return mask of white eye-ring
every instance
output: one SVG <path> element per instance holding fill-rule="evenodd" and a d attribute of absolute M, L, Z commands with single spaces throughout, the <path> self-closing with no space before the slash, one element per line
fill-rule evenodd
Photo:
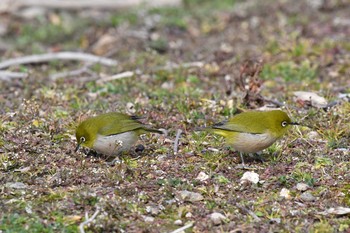
<path fill-rule="evenodd" d="M 288 124 L 288 122 L 286 121 L 284 121 L 281 123 L 282 127 L 286 127 Z"/>
<path fill-rule="evenodd" d="M 86 141 L 85 137 L 81 137 L 80 139 L 80 143 L 82 143 Z"/>

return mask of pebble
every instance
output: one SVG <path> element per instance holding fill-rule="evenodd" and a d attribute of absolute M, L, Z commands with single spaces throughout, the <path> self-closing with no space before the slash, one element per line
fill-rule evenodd
<path fill-rule="evenodd" d="M 178 219 L 179 220 L 175 220 L 174 223 L 175 225 L 182 226 L 183 224 L 182 220 Z"/>
<path fill-rule="evenodd" d="M 149 216 L 145 216 L 143 217 L 145 222 L 153 222 L 154 221 L 154 217 Z"/>
<path fill-rule="evenodd" d="M 291 198 L 290 194 L 290 190 L 289 190 L 286 188 L 282 188 L 282 190 L 280 192 L 280 197 L 282 197 L 286 199 L 290 199 Z"/>
<path fill-rule="evenodd" d="M 179 193 L 180 197 L 183 201 L 196 202 L 203 200 L 204 198 L 200 193 L 192 192 L 185 190 L 184 191 L 180 191 Z"/>
<path fill-rule="evenodd" d="M 246 172 L 245 172 L 240 180 L 241 180 L 241 184 L 242 184 L 248 181 L 252 183 L 257 184 L 259 181 L 259 174 L 258 174 L 254 172 L 248 171 Z"/>
<path fill-rule="evenodd" d="M 210 219 L 213 223 L 215 225 L 219 225 L 224 222 L 224 221 L 228 218 L 223 215 L 223 214 L 216 212 L 215 212 L 210 215 Z"/>
<path fill-rule="evenodd" d="M 297 183 L 296 188 L 298 191 L 305 191 L 310 188 L 309 187 L 307 184 L 303 183 Z"/>
<path fill-rule="evenodd" d="M 205 174 L 207 173 L 201 172 L 197 175 L 196 179 L 200 181 L 204 181 L 208 179 L 209 177 L 209 175 Z"/>
<path fill-rule="evenodd" d="M 305 192 L 301 194 L 300 197 L 303 201 L 307 202 L 311 202 L 316 200 L 316 198 L 309 192 Z"/>

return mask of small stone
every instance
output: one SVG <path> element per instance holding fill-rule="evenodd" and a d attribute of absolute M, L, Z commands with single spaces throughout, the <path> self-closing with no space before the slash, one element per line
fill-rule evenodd
<path fill-rule="evenodd" d="M 172 82 L 164 82 L 161 86 L 162 89 L 165 89 L 170 90 L 174 88 L 174 83 Z"/>
<path fill-rule="evenodd" d="M 145 222 L 153 222 L 154 221 L 154 217 L 148 216 L 143 216 Z"/>
<path fill-rule="evenodd" d="M 200 193 L 192 192 L 185 190 L 183 191 L 181 191 L 178 193 L 180 197 L 183 201 L 195 202 L 203 200 L 204 198 Z"/>
<path fill-rule="evenodd" d="M 146 212 L 154 216 L 158 215 L 160 212 L 159 208 L 155 206 L 146 206 Z"/>
<path fill-rule="evenodd" d="M 248 181 L 252 183 L 257 184 L 259 181 L 259 174 L 258 174 L 254 172 L 246 171 L 248 172 L 245 172 L 240 180 L 241 180 L 241 184 L 242 184 Z"/>
<path fill-rule="evenodd" d="M 315 131 L 311 131 L 307 134 L 307 138 L 311 140 L 319 138 L 319 134 Z"/>
<path fill-rule="evenodd" d="M 185 214 L 186 219 L 187 218 L 191 218 L 193 216 L 191 212 L 189 212 Z"/>
<path fill-rule="evenodd" d="M 182 220 L 178 219 L 179 220 L 175 220 L 174 223 L 175 225 L 182 226 L 183 224 Z"/>
<path fill-rule="evenodd" d="M 23 189 L 27 188 L 27 185 L 21 182 L 9 182 L 11 183 L 6 183 L 6 184 L 5 186 L 9 188 L 18 189 Z"/>
<path fill-rule="evenodd" d="M 209 175 L 205 174 L 207 173 L 201 172 L 197 175 L 196 179 L 200 181 L 204 181 L 208 179 L 209 177 Z"/>
<path fill-rule="evenodd" d="M 296 189 L 299 191 L 305 191 L 310 188 L 309 187 L 307 184 L 303 183 L 299 183 L 296 185 Z"/>
<path fill-rule="evenodd" d="M 307 202 L 311 202 L 316 200 L 316 198 L 309 192 L 305 192 L 301 194 L 300 197 L 303 201 Z"/>
<path fill-rule="evenodd" d="M 27 205 L 25 208 L 25 210 L 28 214 L 32 214 L 33 213 L 32 208 L 32 206 L 31 205 Z"/>
<path fill-rule="evenodd" d="M 227 221 L 227 216 L 226 218 L 223 214 L 216 212 L 215 212 L 211 214 L 210 217 L 210 218 L 214 225 L 219 225 L 225 221 L 226 219 Z"/>
<path fill-rule="evenodd" d="M 286 188 L 282 188 L 282 190 L 280 192 L 280 197 L 282 197 L 286 199 L 290 199 L 291 198 L 290 194 L 290 190 L 289 190 Z"/>

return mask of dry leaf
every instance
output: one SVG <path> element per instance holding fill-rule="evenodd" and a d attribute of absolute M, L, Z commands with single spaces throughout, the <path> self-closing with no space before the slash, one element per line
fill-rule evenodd
<path fill-rule="evenodd" d="M 323 108 L 327 107 L 328 103 L 326 99 L 312 92 L 298 91 L 297 91 L 293 93 L 295 98 L 295 102 L 304 103 L 311 106 L 319 108 Z"/>
<path fill-rule="evenodd" d="M 330 208 L 325 211 L 319 213 L 319 214 L 326 215 L 334 214 L 335 215 L 345 215 L 350 213 L 350 208 L 338 206 L 339 207 L 331 208 Z"/>

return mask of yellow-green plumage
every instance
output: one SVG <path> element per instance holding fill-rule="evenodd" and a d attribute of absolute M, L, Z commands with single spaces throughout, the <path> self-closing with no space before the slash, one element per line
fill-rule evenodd
<path fill-rule="evenodd" d="M 227 144 L 232 145 L 237 151 L 245 153 L 254 153 L 263 150 L 271 145 L 286 133 L 290 125 L 295 125 L 286 113 L 280 110 L 274 110 L 270 111 L 256 111 L 244 112 L 236 115 L 224 122 L 216 124 L 211 127 L 204 129 L 206 130 L 225 137 Z"/>
<path fill-rule="evenodd" d="M 138 136 L 150 132 L 161 133 L 163 132 L 155 129 L 149 128 L 138 121 L 139 118 L 120 113 L 112 112 L 89 118 L 79 124 L 76 130 L 76 138 L 78 143 L 77 150 L 80 145 L 93 149 L 100 153 L 107 155 L 118 155 L 123 151 L 127 150 L 138 140 Z"/>

